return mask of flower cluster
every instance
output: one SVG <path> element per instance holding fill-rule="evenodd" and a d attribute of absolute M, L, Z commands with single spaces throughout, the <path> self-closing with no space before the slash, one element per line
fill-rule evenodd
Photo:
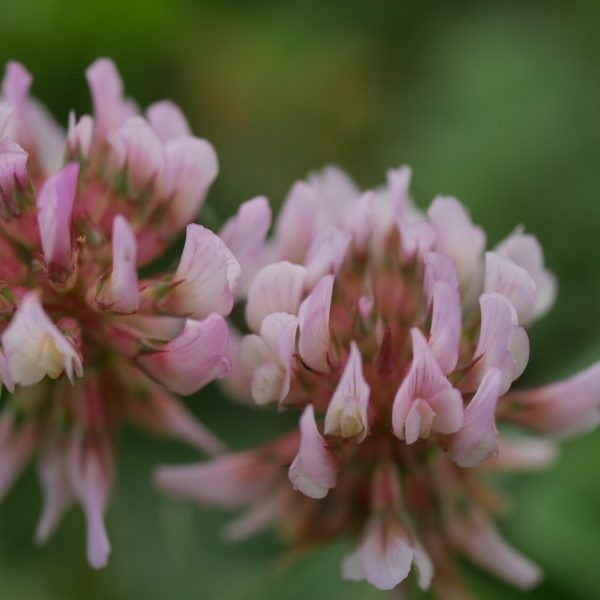
<path fill-rule="evenodd" d="M 187 395 L 228 372 L 226 316 L 232 308 L 241 266 L 218 236 L 193 222 L 218 171 L 217 156 L 209 143 L 193 136 L 181 111 L 167 100 L 151 105 L 143 116 L 132 101 L 124 97 L 121 79 L 112 62 L 100 58 L 86 72 L 93 103 L 93 116 L 70 114 L 67 134 L 53 121 L 44 107 L 28 95 L 32 76 L 18 63 L 8 63 L 0 97 L 0 373 L 6 389 L 0 420 L 0 495 L 4 495 L 35 451 L 39 452 L 38 468 L 45 501 L 35 537 L 40 543 L 47 539 L 72 501 L 79 501 L 86 515 L 88 560 L 93 567 L 105 566 L 110 548 L 103 521 L 112 476 L 115 433 L 124 419 L 138 423 L 156 433 L 172 435 L 209 452 L 221 451 L 221 442 L 196 422 L 172 393 Z M 187 226 L 184 251 L 175 272 L 160 276 L 147 267 L 145 279 L 139 270 L 161 255 Z"/>
<path fill-rule="evenodd" d="M 424 215 L 413 204 L 409 195 L 410 169 L 390 170 L 386 186 L 362 194 L 341 170 L 329 168 L 293 185 L 268 241 L 271 213 L 264 197 L 251 200 L 227 223 L 221 235 L 240 262 L 245 276 L 241 289 L 248 335 L 230 335 L 229 352 L 234 367 L 226 382 L 229 389 L 260 404 L 301 410 L 299 429 L 256 449 L 225 455 L 209 462 L 186 466 L 162 466 L 155 475 L 158 486 L 172 494 L 222 506 L 249 509 L 225 531 L 231 539 L 241 539 L 277 521 L 299 548 L 346 535 L 355 538 L 355 546 L 343 562 L 343 578 L 367 581 L 381 589 L 391 589 L 406 580 L 414 565 L 418 574 L 415 583 L 445 599 L 468 596 L 453 557 L 459 555 L 521 588 L 531 588 L 540 578 L 539 568 L 503 541 L 492 521 L 504 504 L 486 479 L 490 472 L 543 469 L 556 455 L 552 441 L 525 435 L 528 431 L 546 435 L 572 435 L 596 426 L 600 401 L 600 364 L 565 381 L 530 390 L 510 390 L 527 365 L 530 351 L 526 327 L 549 310 L 556 296 L 556 279 L 545 267 L 541 248 L 536 238 L 519 228 L 493 250 L 485 252 L 486 236 L 454 197 L 437 197 Z"/>

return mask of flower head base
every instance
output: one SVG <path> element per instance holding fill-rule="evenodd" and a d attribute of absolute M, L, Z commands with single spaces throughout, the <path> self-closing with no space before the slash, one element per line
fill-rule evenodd
<path fill-rule="evenodd" d="M 535 390 L 506 392 L 524 371 L 530 352 L 525 327 L 549 308 L 557 287 L 534 237 L 518 231 L 485 255 L 485 232 L 473 224 L 465 208 L 455 198 L 437 198 L 424 215 L 413 206 L 408 195 L 409 169 L 390 171 L 386 187 L 362 194 L 341 170 L 331 168 L 293 186 L 274 229 L 275 238 L 264 242 L 262 251 L 254 234 L 264 241 L 266 229 L 245 231 L 238 214 L 228 225 L 230 248 L 253 248 L 237 257 L 257 272 L 247 287 L 246 320 L 251 333 L 232 348 L 231 358 L 242 362 L 249 374 L 236 366 L 228 387 L 252 396 L 257 403 L 302 409 L 299 430 L 257 450 L 220 459 L 219 466 L 162 467 L 157 480 L 161 488 L 205 502 L 227 505 L 214 488 L 245 487 L 234 465 L 253 456 L 252 494 L 244 497 L 250 511 L 227 529 L 236 540 L 279 520 L 298 546 L 324 542 L 347 533 L 358 541 L 342 568 L 345 579 L 365 579 L 383 590 L 402 583 L 416 566 L 418 586 L 431 587 L 441 597 L 463 597 L 464 588 L 452 557 L 457 552 L 522 589 L 534 586 L 541 571 L 509 546 L 495 533 L 490 516 L 499 509 L 484 481 L 486 471 L 540 469 L 555 456 L 550 442 L 516 439 L 502 433 L 501 422 L 516 423 L 528 430 L 551 434 L 578 431 L 591 419 L 596 425 L 600 399 L 598 366 L 565 382 Z M 289 465 L 289 480 L 272 475 L 275 468 Z M 191 468 L 203 474 L 202 479 L 186 475 Z"/>
<path fill-rule="evenodd" d="M 32 78 L 20 64 L 9 63 L 3 83 L 0 107 L 0 297 L 0 377 L 12 394 L 4 399 L 0 421 L 0 494 L 4 494 L 37 447 L 39 451 L 39 473 L 45 499 L 36 537 L 43 543 L 75 499 L 85 510 L 88 534 L 88 560 L 96 569 L 105 565 L 111 548 L 103 522 L 111 486 L 115 437 L 121 421 L 132 420 L 159 434 L 175 436 L 210 453 L 222 451 L 222 444 L 193 419 L 172 393 L 189 394 L 229 372 L 230 362 L 225 356 L 228 332 L 224 318 L 231 310 L 240 267 L 236 259 L 217 236 L 199 225 L 188 225 L 184 254 L 175 273 L 142 278 L 138 270 L 163 252 L 197 214 L 219 167 L 209 142 L 193 137 L 179 109 L 167 101 L 152 106 L 144 118 L 122 94 L 123 85 L 112 61 L 100 59 L 87 70 L 95 115 L 70 116 L 67 136 L 28 94 Z"/>

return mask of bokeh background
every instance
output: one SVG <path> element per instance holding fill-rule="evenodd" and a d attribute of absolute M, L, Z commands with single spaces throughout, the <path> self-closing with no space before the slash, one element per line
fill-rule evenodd
<path fill-rule="evenodd" d="M 278 207 L 291 183 L 312 169 L 331 162 L 343 165 L 365 188 L 382 182 L 386 168 L 408 162 L 414 169 L 413 195 L 423 207 L 438 193 L 458 195 L 488 232 L 492 245 L 521 223 L 542 240 L 549 264 L 561 281 L 559 301 L 551 314 L 531 330 L 532 360 L 524 382 L 544 382 L 570 373 L 600 357 L 600 35 L 600 5 L 593 1 L 382 1 L 224 2 L 217 0 L 105 0 L 93 3 L 64 0 L 22 0 L 0 2 L 0 58 L 22 60 L 35 76 L 34 91 L 64 124 L 70 107 L 81 113 L 91 108 L 82 70 L 97 56 L 112 56 L 122 71 L 128 93 L 143 105 L 168 96 L 181 105 L 197 133 L 211 140 L 220 155 L 221 173 L 210 194 L 211 223 L 223 222 L 240 202 L 261 192 Z M 338 573 L 344 543 L 291 561 L 281 541 L 272 533 L 230 548 L 218 538 L 227 515 L 159 497 L 151 488 L 150 477 L 155 463 L 200 459 L 191 450 L 126 431 L 121 439 L 114 499 L 107 521 L 113 547 L 109 568 L 96 574 L 85 563 L 83 518 L 74 509 L 49 545 L 40 551 L 31 542 L 41 500 L 32 468 L 0 507 L 0 599 L 159 599 L 384 598 L 366 585 L 341 583 Z M 515 498 L 514 512 L 501 525 L 514 544 L 539 562 L 548 574 L 544 583 L 528 598 L 549 599 L 597 599 L 600 585 L 600 432 L 567 443 L 553 472 L 506 481 Z M 190 400 L 195 412 L 237 449 L 277 433 L 283 422 L 271 414 L 233 406 L 215 387 Z M 468 572 L 480 598 L 513 599 L 527 597 L 473 570 Z"/>

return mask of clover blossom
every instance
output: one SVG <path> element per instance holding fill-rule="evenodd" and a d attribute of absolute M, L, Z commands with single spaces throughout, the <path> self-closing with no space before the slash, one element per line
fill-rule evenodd
<path fill-rule="evenodd" d="M 29 92 L 32 78 L 20 63 L 8 63 L 2 87 L 0 106 L 0 375 L 6 389 L 0 417 L 0 496 L 4 495 L 35 452 L 45 501 L 35 538 L 44 543 L 72 502 L 79 502 L 86 514 L 88 562 L 97 569 L 107 563 L 110 547 L 103 521 L 111 485 L 116 434 L 122 422 L 133 421 L 157 434 L 174 436 L 210 453 L 222 451 L 221 442 L 201 426 L 172 394 L 190 394 L 230 371 L 230 361 L 225 355 L 228 331 L 224 317 L 231 309 L 241 266 L 217 235 L 192 223 L 218 170 L 217 156 L 209 143 L 193 136 L 181 111 L 169 101 L 157 102 L 142 116 L 134 103 L 123 96 L 123 83 L 111 60 L 99 59 L 86 72 L 93 100 L 93 116 L 70 114 L 66 135 Z M 186 238 L 182 257 L 174 273 L 145 275 L 139 270 L 164 253 L 185 228 Z"/>
<path fill-rule="evenodd" d="M 494 249 L 486 252 L 486 235 L 455 197 L 437 197 L 424 215 L 409 198 L 410 169 L 390 170 L 386 186 L 362 194 L 340 169 L 328 168 L 293 186 L 275 224 L 273 239 L 266 238 L 272 216 L 264 199 L 251 200 L 226 224 L 223 235 L 245 272 L 252 274 L 239 298 L 243 302 L 248 333 L 231 335 L 229 354 L 235 365 L 225 382 L 230 391 L 256 402 L 300 411 L 299 428 L 263 446 L 192 466 L 163 466 L 156 472 L 157 485 L 169 493 L 228 508 L 247 507 L 247 512 L 225 530 L 228 539 L 240 539 L 278 522 L 298 549 L 346 536 L 355 542 L 343 563 L 342 576 L 349 580 L 365 580 L 385 591 L 405 583 L 415 567 L 415 584 L 442 598 L 469 598 L 455 558 L 458 554 L 523 590 L 534 586 L 542 576 L 540 568 L 504 541 L 493 524 L 504 503 L 485 477 L 492 472 L 539 470 L 552 462 L 556 448 L 551 440 L 525 434 L 577 434 L 598 424 L 600 397 L 600 365 L 570 379 L 534 389 L 510 389 L 526 368 L 530 353 L 526 327 L 548 311 L 556 297 L 556 280 L 544 265 L 542 250 L 534 236 L 518 229 Z"/>

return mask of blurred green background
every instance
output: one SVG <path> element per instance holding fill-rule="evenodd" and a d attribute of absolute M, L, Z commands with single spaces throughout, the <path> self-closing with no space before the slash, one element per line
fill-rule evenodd
<path fill-rule="evenodd" d="M 600 168 L 600 6 L 597 2 L 375 1 L 234 2 L 178 0 L 106 0 L 97 3 L 62 0 L 22 0 L 0 3 L 0 58 L 22 60 L 35 76 L 34 91 L 64 124 L 70 107 L 80 113 L 91 108 L 82 70 L 97 56 L 112 56 L 122 71 L 128 93 L 143 105 L 168 96 L 182 106 L 196 132 L 212 141 L 221 159 L 221 174 L 208 199 L 221 222 L 244 200 L 264 192 L 277 207 L 293 181 L 327 162 L 340 163 L 366 188 L 382 182 L 386 168 L 408 162 L 414 169 L 413 193 L 423 207 L 438 193 L 458 195 L 488 232 L 492 245 L 521 223 L 542 240 L 550 267 L 560 276 L 560 298 L 553 312 L 531 331 L 532 359 L 525 381 L 538 383 L 559 377 L 600 358 Z M 148 482 L 154 464 L 200 458 L 180 445 L 151 440 L 132 430 L 122 435 L 114 499 L 107 521 L 113 547 L 109 568 L 96 574 L 85 563 L 83 519 L 74 509 L 46 549 L 35 549 L 31 540 L 41 497 L 31 469 L 0 508 L 0 599 L 160 599 L 383 598 L 367 585 L 341 583 L 338 572 L 344 544 L 304 557 L 291 567 L 280 559 L 283 544 L 270 533 L 232 548 L 219 541 L 219 529 L 228 516 L 159 497 Z M 502 525 L 512 542 L 542 565 L 548 578 L 529 598 L 598 599 L 600 538 L 599 432 L 567 444 L 554 471 L 509 482 L 516 499 L 514 514 Z M 234 406 L 212 387 L 189 404 L 236 449 L 273 435 L 283 424 L 276 416 Z M 481 598 L 523 598 L 527 596 L 473 571 L 470 576 Z"/>

